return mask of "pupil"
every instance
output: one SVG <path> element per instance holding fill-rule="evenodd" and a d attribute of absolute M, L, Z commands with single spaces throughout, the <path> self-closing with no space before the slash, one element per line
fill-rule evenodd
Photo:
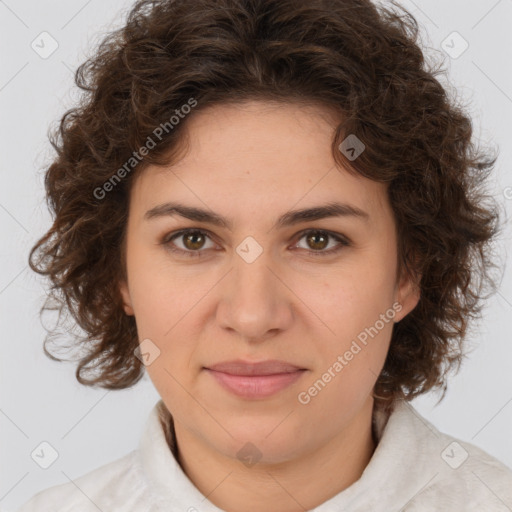
<path fill-rule="evenodd" d="M 186 240 L 187 242 L 191 241 L 191 244 L 185 244 L 188 245 L 192 245 L 192 246 L 188 248 L 193 249 L 199 249 L 202 245 L 201 241 L 197 246 L 197 238 L 201 239 L 203 238 L 201 233 L 196 232 L 192 233 L 191 233 L 186 236 Z M 193 240 L 196 239 L 196 241 Z"/>
<path fill-rule="evenodd" d="M 324 243 L 320 242 L 320 246 L 314 247 L 312 248 L 317 249 L 322 249 L 326 247 L 326 241 L 327 237 L 323 234 L 319 233 L 312 233 L 308 238 L 308 242 L 312 240 L 313 240 L 313 245 L 317 244 L 318 245 L 314 240 L 318 238 L 323 239 Z"/>

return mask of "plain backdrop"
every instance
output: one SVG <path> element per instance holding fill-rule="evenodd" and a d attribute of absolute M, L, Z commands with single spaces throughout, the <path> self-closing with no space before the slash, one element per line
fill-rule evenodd
<path fill-rule="evenodd" d="M 44 332 L 38 313 L 45 295 L 45 283 L 26 266 L 29 249 L 51 224 L 44 198 L 43 171 L 53 154 L 46 133 L 78 96 L 73 84 L 73 72 L 106 32 L 121 25 L 131 0 L 51 0 L 0 0 L 0 231 L 0 333 L 1 339 L 0 408 L 0 508 L 12 511 L 42 489 L 74 479 L 135 449 L 148 414 L 159 397 L 147 375 L 132 390 L 112 391 L 82 387 L 74 378 L 75 365 L 51 361 L 42 351 Z M 402 4 L 414 14 L 420 24 L 427 55 L 445 60 L 447 86 L 465 101 L 474 120 L 475 134 L 483 143 L 498 146 L 500 153 L 491 190 L 509 216 L 512 209 L 511 127 L 512 101 L 512 0 L 468 2 L 464 0 L 402 0 Z M 445 400 L 436 406 L 437 395 L 424 396 L 413 402 L 418 411 L 441 430 L 478 446 L 512 467 L 512 347 L 509 323 L 512 313 L 512 273 L 506 267 L 499 293 L 486 302 L 482 321 L 474 325 L 467 341 L 473 349 L 460 372 L 452 376 Z M 59 457 L 47 470 L 39 467 L 30 455 L 46 441 L 56 449 Z M 510 251 L 512 230 L 508 225 L 496 248 L 505 264 Z"/>

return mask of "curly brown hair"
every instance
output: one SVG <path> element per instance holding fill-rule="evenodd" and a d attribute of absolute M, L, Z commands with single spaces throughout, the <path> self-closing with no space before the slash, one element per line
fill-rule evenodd
<path fill-rule="evenodd" d="M 395 2 L 385 9 L 366 0 L 140 0 L 133 6 L 124 27 L 107 35 L 90 58 L 77 69 L 75 83 L 83 92 L 78 106 L 66 112 L 49 138 L 58 155 L 45 172 L 46 199 L 54 217 L 53 225 L 29 252 L 30 268 L 52 280 L 51 292 L 41 310 L 68 311 L 84 333 L 76 335 L 75 345 L 84 349 L 75 373 L 79 383 L 116 390 L 134 385 L 144 374 L 144 366 L 134 353 L 138 343 L 135 318 L 124 313 L 118 282 L 126 278 L 125 243 L 129 193 L 135 174 L 149 164 L 166 164 L 185 146 L 184 128 L 190 116 L 209 105 L 257 99 L 325 105 L 343 114 L 334 134 L 331 149 L 336 163 L 349 171 L 386 184 L 396 222 L 398 238 L 398 271 L 421 274 L 419 303 L 411 313 L 394 325 L 388 355 L 375 387 L 375 398 L 388 403 L 395 398 L 410 399 L 435 388 L 446 390 L 446 374 L 464 358 L 463 342 L 470 319 L 479 316 L 486 287 L 495 292 L 490 242 L 500 229 L 498 206 L 483 188 L 497 157 L 477 147 L 472 139 L 472 123 L 460 102 L 450 97 L 436 77 L 443 68 L 427 64 L 419 42 L 419 26 L 412 15 Z M 156 130 L 192 98 L 197 104 L 192 112 L 160 137 L 157 145 L 127 171 L 126 164 Z M 337 148 L 348 134 L 355 134 L 367 147 L 357 159 L 351 161 Z M 44 352 L 59 361 L 46 347 L 57 331 L 53 329 L 45 339 Z"/>

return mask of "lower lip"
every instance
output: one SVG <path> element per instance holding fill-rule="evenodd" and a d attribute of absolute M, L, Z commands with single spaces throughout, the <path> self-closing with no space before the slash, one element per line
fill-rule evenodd
<path fill-rule="evenodd" d="M 233 375 L 217 371 L 206 369 L 225 389 L 240 397 L 252 399 L 264 398 L 272 395 L 284 389 L 289 386 L 300 378 L 305 370 L 301 370 L 288 373 L 261 376 L 251 376 Z"/>

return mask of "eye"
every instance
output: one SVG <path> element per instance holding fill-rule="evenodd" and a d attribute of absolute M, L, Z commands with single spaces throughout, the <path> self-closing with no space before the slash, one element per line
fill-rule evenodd
<path fill-rule="evenodd" d="M 342 236 L 323 230 L 307 230 L 309 231 L 302 232 L 299 240 L 306 239 L 306 242 L 309 246 L 315 248 L 312 250 L 306 247 L 305 250 L 310 254 L 314 256 L 327 256 L 338 252 L 343 248 L 351 245 L 349 241 Z M 339 243 L 328 250 L 324 250 L 329 244 L 329 238 Z"/>
<path fill-rule="evenodd" d="M 201 257 L 203 251 L 199 250 L 205 248 L 205 240 L 209 238 L 211 239 L 207 232 L 200 229 L 185 229 L 164 237 L 160 243 L 165 246 L 168 251 L 192 258 L 197 257 Z M 184 248 L 176 247 L 176 242 L 173 240 L 179 240 Z M 211 245 L 210 247 L 206 247 L 206 249 L 212 249 Z"/>
<path fill-rule="evenodd" d="M 171 234 L 165 237 L 161 242 L 170 252 L 189 257 L 202 257 L 203 250 L 213 249 L 212 245 L 208 246 L 206 240 L 212 240 L 208 232 L 198 229 L 186 229 Z M 314 249 L 304 248 L 310 255 L 317 256 L 327 256 L 338 252 L 343 248 L 351 245 L 350 241 L 343 236 L 323 230 L 311 229 L 300 233 L 299 241 L 305 239 L 307 244 Z M 329 244 L 329 239 L 338 243 L 328 250 L 324 250 Z M 180 241 L 182 247 L 176 244 L 175 240 Z"/>
<path fill-rule="evenodd" d="M 206 231 L 195 229 L 189 229 L 187 230 L 183 230 L 166 237 L 164 239 L 161 243 L 166 246 L 167 249 L 174 253 L 182 254 L 191 257 L 201 257 L 201 251 L 199 250 L 204 248 L 206 239 L 211 239 Z M 183 248 L 177 247 L 174 240 L 180 240 L 183 245 Z M 206 247 L 206 249 L 213 248 L 211 247 Z"/>

